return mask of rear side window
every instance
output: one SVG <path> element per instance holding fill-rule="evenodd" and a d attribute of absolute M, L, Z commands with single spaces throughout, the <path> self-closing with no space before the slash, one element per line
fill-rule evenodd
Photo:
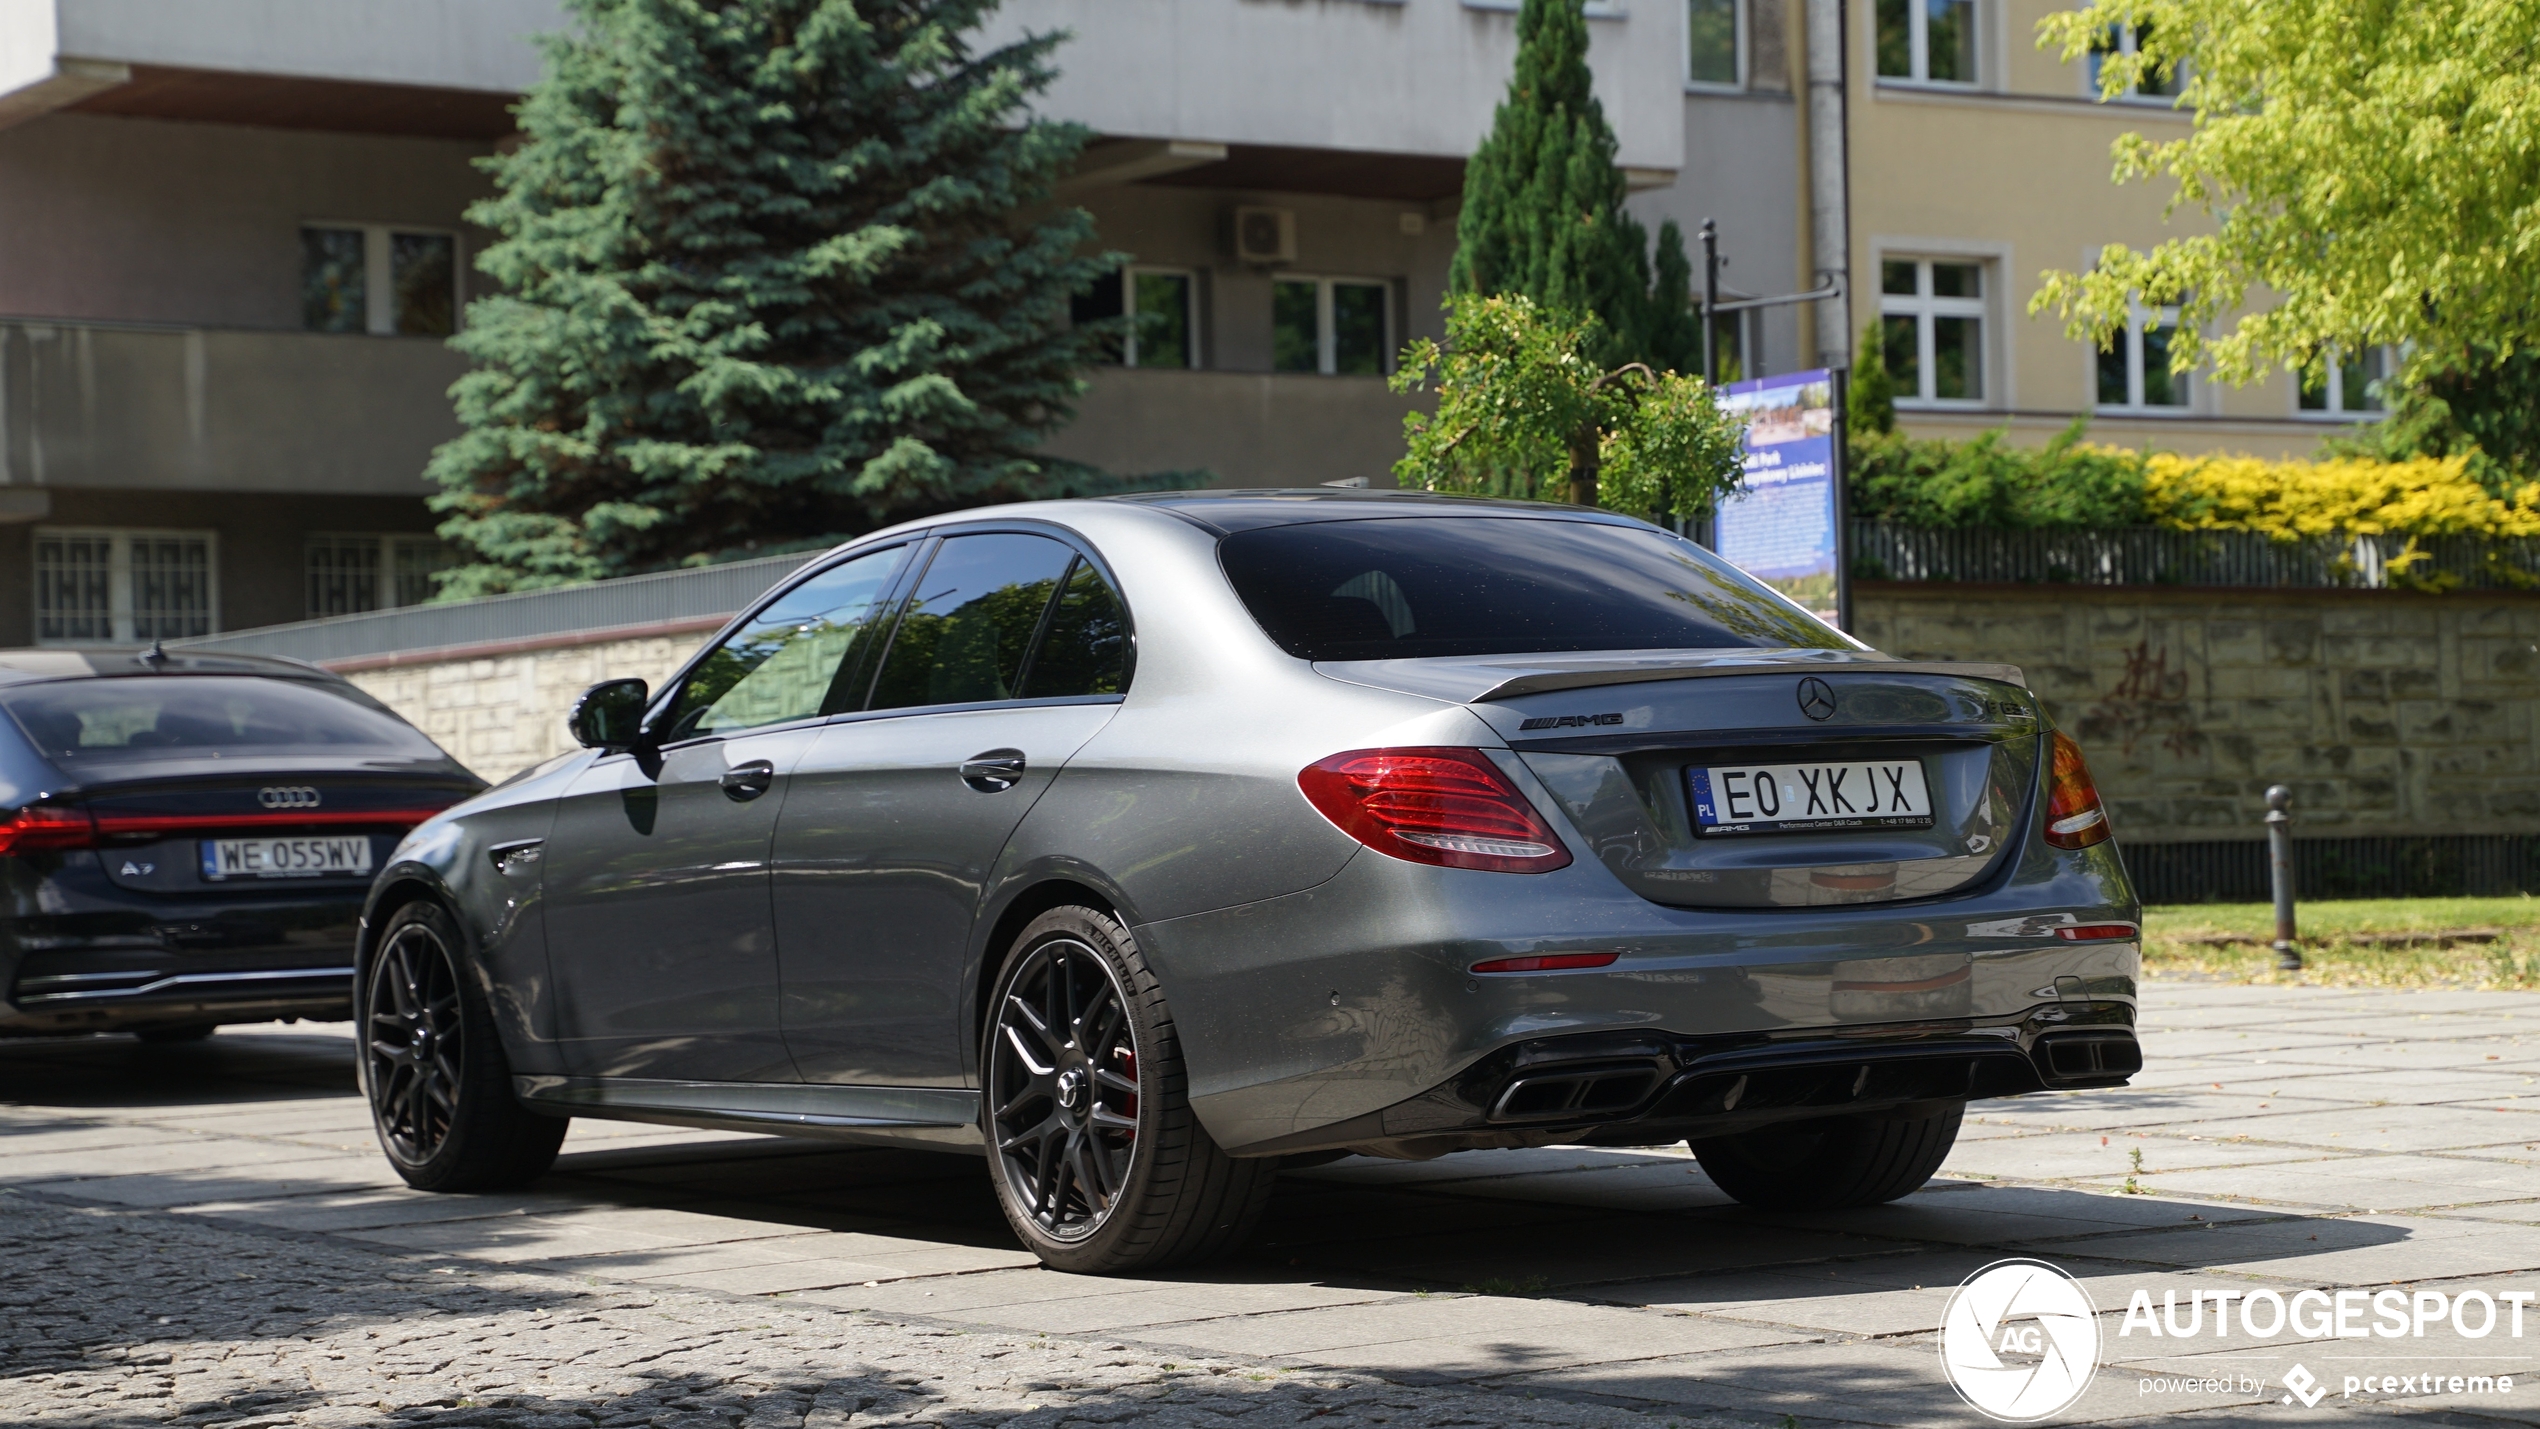
<path fill-rule="evenodd" d="M 1126 688 L 1128 641 L 1124 612 L 1119 599 L 1092 564 L 1078 556 L 1065 581 L 1029 668 L 1021 694 L 1027 697 L 1044 698 L 1121 694 Z"/>
<path fill-rule="evenodd" d="M 401 719 L 350 688 L 310 681 L 234 676 L 108 678 L 44 684 L 0 694 L 1 707 L 48 760 L 65 768 L 95 767 L 122 762 L 229 754 L 339 754 L 351 757 L 443 758 L 442 750 Z"/>
<path fill-rule="evenodd" d="M 851 706 L 860 689 L 859 671 L 869 673 L 871 652 L 866 648 L 878 622 L 877 609 L 913 548 L 902 546 L 850 560 L 817 575 L 782 595 L 693 668 L 664 732 L 667 740 L 726 733 L 834 713 Z"/>
<path fill-rule="evenodd" d="M 1026 659 L 1052 600 L 1075 558 L 1075 551 L 1058 540 L 1027 534 L 996 533 L 955 536 L 945 541 L 916 585 L 893 637 L 870 704 L 874 710 L 1019 698 Z"/>
<path fill-rule="evenodd" d="M 1849 648 L 1843 638 L 1701 547 L 1654 530 L 1534 517 L 1372 518 L 1266 527 L 1230 535 L 1220 545 L 1221 564 L 1250 613 L 1283 649 L 1296 658 L 1334 661 L 1609 650 L 1716 648 Z"/>

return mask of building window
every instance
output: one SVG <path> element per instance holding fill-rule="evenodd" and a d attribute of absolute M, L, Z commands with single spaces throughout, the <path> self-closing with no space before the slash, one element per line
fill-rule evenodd
<path fill-rule="evenodd" d="M 2302 377 L 2297 400 L 2297 410 L 2305 415 L 2344 418 L 2376 417 L 2383 412 L 2383 382 L 2393 369 L 2389 349 L 2378 347 L 2366 350 L 2357 360 L 2336 362 L 2326 377 Z"/>
<path fill-rule="evenodd" d="M 1976 0 L 1876 0 L 1876 72 L 1882 78 L 1971 85 L 1977 82 Z"/>
<path fill-rule="evenodd" d="M 2148 310 L 2137 307 L 2123 331 L 2111 335 L 2096 354 L 2097 403 L 2102 409 L 2184 409 L 2188 404 L 2188 379 L 2171 371 L 2170 354 L 2179 315 L 2174 307 Z"/>
<path fill-rule="evenodd" d="M 1390 371 L 1392 351 L 1389 304 L 1390 285 L 1381 281 L 1310 278 L 1281 278 L 1273 284 L 1273 364 L 1275 371 L 1380 376 Z"/>
<path fill-rule="evenodd" d="M 2113 54 L 2133 55 L 2137 53 L 2140 39 L 2151 27 L 2147 24 L 2110 26 L 2093 42 L 2088 67 L 2088 81 L 2092 98 L 2100 97 L 2101 64 L 2103 57 Z M 2166 75 L 2146 75 L 2120 97 L 2127 100 L 2174 100 L 2183 90 L 2182 75 L 2174 66 Z"/>
<path fill-rule="evenodd" d="M 1743 0 L 1686 0 L 1687 82 L 1690 86 L 1733 88 L 1743 83 Z"/>
<path fill-rule="evenodd" d="M 1883 355 L 1901 401 L 1972 404 L 1983 400 L 1985 362 L 1983 264 L 1965 261 L 1890 259 L 1881 262 Z"/>
<path fill-rule="evenodd" d="M 212 634 L 217 628 L 217 584 L 211 532 L 37 529 L 33 534 L 36 639 L 47 644 L 134 644 Z"/>
<path fill-rule="evenodd" d="M 441 337 L 455 332 L 457 313 L 457 238 L 453 233 L 405 230 L 375 225 L 315 225 L 302 228 L 304 328 L 318 332 Z"/>
<path fill-rule="evenodd" d="M 306 615 L 313 619 L 421 604 L 434 595 L 433 575 L 455 564 L 455 556 L 437 537 L 351 533 L 311 534 L 305 546 Z"/>
<path fill-rule="evenodd" d="M 1127 316 L 1124 334 L 1104 345 L 1099 360 L 1135 367 L 1197 368 L 1196 276 L 1186 270 L 1128 267 L 1106 274 L 1071 300 L 1071 320 L 1078 326 Z"/>

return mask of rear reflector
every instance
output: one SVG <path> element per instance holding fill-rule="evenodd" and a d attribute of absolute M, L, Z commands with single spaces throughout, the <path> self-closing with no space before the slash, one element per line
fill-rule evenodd
<path fill-rule="evenodd" d="M 1616 951 L 1515 957 L 1489 960 L 1472 965 L 1468 971 L 1475 974 L 1522 973 L 1607 967 L 1617 961 L 1619 955 Z"/>
<path fill-rule="evenodd" d="M 2065 941 L 2082 942 L 2121 939 L 2135 937 L 2137 930 L 2134 925 L 2125 923 L 2108 923 L 2059 926 L 2054 930 L 2057 937 Z"/>
<path fill-rule="evenodd" d="M 1331 822 L 1369 848 L 1410 862 L 1487 871 L 1538 873 L 1566 867 L 1572 859 L 1555 834 L 1507 777 L 1480 750 L 1447 746 L 1350 751 L 1322 760 L 1300 772 L 1298 784 L 1310 803 Z"/>
<path fill-rule="evenodd" d="M 2079 747 L 2059 730 L 2051 736 L 2049 805 L 2045 839 L 2052 846 L 2073 851 L 2104 842 L 2111 834 L 2108 818 Z"/>

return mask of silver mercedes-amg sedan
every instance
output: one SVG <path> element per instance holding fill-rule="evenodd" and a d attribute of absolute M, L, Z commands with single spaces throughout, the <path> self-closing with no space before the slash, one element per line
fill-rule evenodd
<path fill-rule="evenodd" d="M 365 1086 L 387 1156 L 411 1185 L 452 1191 L 522 1183 L 548 1168 L 571 1115 L 626 1118 L 978 1153 L 1018 1237 L 1052 1267 L 1121 1272 L 1216 1254 L 1247 1233 L 1282 1167 L 1350 1154 L 1419 1159 L 1471 1148 L 1689 1143 L 1713 1182 L 1744 1203 L 1785 1208 L 1864 1207 L 1912 1192 L 1943 1162 L 1969 1099 L 2122 1083 L 2135 1071 L 2139 909 L 2081 755 L 2009 666 L 1898 661 L 1850 640 L 1694 544 L 1638 521 L 1579 508 L 1371 492 L 1289 491 L 1048 502 L 947 515 L 872 534 L 811 563 L 730 624 L 659 691 L 633 679 L 594 685 L 571 716 L 582 750 L 530 770 L 418 827 L 383 865 L 366 910 L 357 981 Z"/>

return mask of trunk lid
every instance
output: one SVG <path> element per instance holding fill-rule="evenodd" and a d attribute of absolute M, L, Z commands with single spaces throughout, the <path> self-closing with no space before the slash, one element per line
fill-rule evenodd
<path fill-rule="evenodd" d="M 1749 908 L 1900 902 L 1963 893 L 1985 882 L 2026 834 L 2044 720 L 2016 667 L 1895 661 L 1868 652 L 1668 651 L 1324 664 L 1317 667 L 1334 678 L 1464 703 L 1503 737 L 1587 839 L 1590 852 L 1644 898 L 1678 907 Z M 1795 827 L 1726 820 L 1705 832 L 1695 809 L 1714 773 L 1746 788 L 1768 769 L 1794 811 L 1826 814 Z M 1824 803 L 1826 784 L 1866 774 L 1899 793 L 1919 777 L 1928 813 Z"/>
<path fill-rule="evenodd" d="M 482 788 L 482 784 L 452 766 L 405 771 L 314 769 L 305 761 L 222 760 L 217 772 L 159 764 L 133 778 L 85 786 L 70 796 L 96 820 L 98 857 L 108 880 L 133 891 L 196 897 L 223 890 L 254 890 L 267 897 L 282 886 L 359 886 L 368 882 L 367 870 L 260 876 L 207 867 L 206 861 L 224 841 L 282 842 L 305 853 L 319 847 L 303 841 L 365 841 L 368 871 L 376 871 L 408 829 Z M 349 849 L 338 849 L 334 863 L 352 862 Z"/>

